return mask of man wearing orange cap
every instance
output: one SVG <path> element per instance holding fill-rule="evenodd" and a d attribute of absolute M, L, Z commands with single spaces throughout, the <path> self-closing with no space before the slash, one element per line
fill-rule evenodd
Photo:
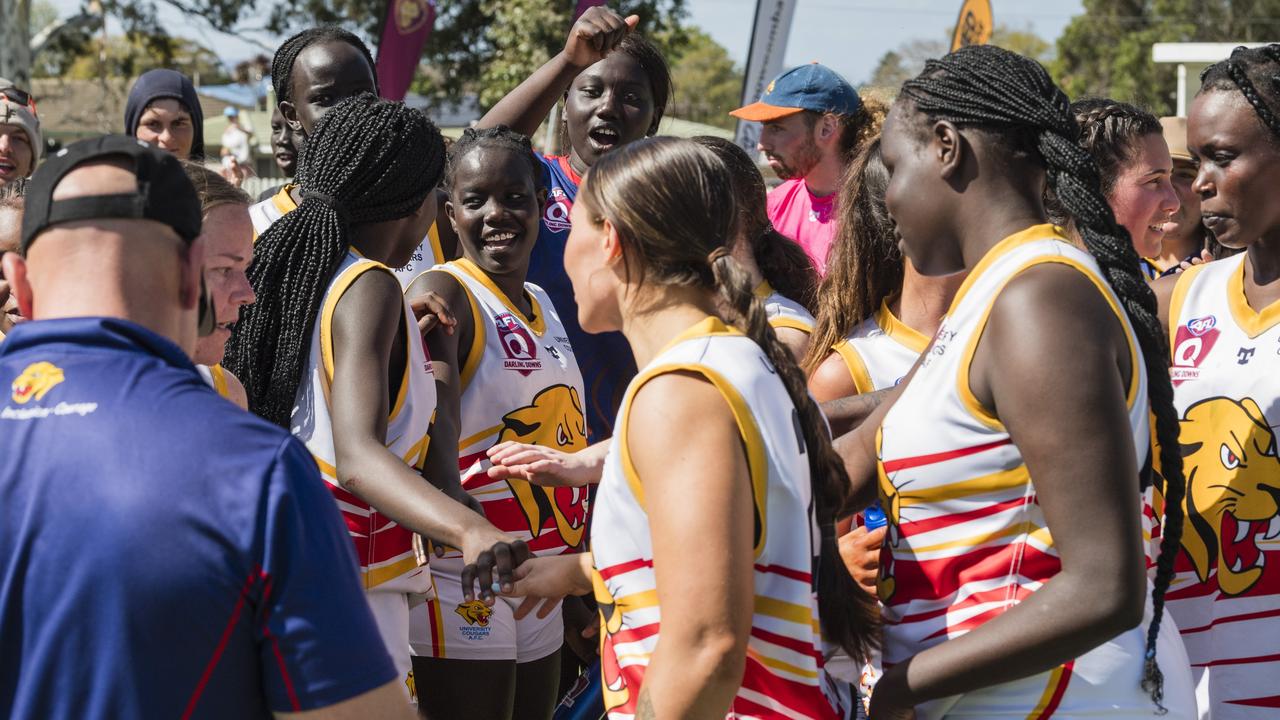
<path fill-rule="evenodd" d="M 838 74 L 824 65 L 812 63 L 787 70 L 769 83 L 759 101 L 730 112 L 733 117 L 764 123 L 757 148 L 765 154 L 771 168 L 784 182 L 768 194 L 768 215 L 775 229 L 802 246 L 821 273 L 825 272 L 828 251 L 835 233 L 835 202 L 840 180 L 856 142 L 857 133 L 865 118 L 860 97 L 851 85 Z"/>

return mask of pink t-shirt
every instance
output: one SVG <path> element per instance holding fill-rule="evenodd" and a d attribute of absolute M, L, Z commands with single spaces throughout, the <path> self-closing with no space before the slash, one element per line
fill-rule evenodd
<path fill-rule="evenodd" d="M 768 193 L 767 210 L 768 216 L 775 229 L 783 235 L 794 240 L 805 250 L 820 274 L 825 274 L 827 255 L 835 233 L 835 201 L 837 193 L 822 197 L 812 194 L 803 179 L 786 180 Z"/>

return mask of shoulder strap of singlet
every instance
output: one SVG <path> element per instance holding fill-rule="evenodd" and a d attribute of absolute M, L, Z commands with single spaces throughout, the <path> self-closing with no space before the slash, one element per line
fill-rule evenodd
<path fill-rule="evenodd" d="M 464 273 L 453 267 L 447 262 L 424 271 L 423 275 L 432 272 L 441 272 L 453 277 L 465 294 L 471 311 L 473 326 L 473 337 L 470 345 L 465 351 L 459 376 L 460 387 L 459 394 L 465 391 L 477 371 L 483 355 L 486 338 L 486 330 L 484 318 L 478 301 L 468 284 Z"/>
<path fill-rule="evenodd" d="M 869 372 L 864 360 L 852 342 L 851 343 L 847 338 L 836 343 L 833 347 L 834 351 L 841 357 L 847 367 L 854 384 L 856 394 L 865 394 L 873 391 L 873 383 L 870 377 Z"/>
<path fill-rule="evenodd" d="M 1183 308 L 1186 298 L 1195 279 L 1208 264 L 1199 264 L 1187 269 L 1177 277 L 1173 291 L 1171 295 L 1167 318 L 1169 337 L 1170 349 L 1176 347 L 1176 335 Z"/>

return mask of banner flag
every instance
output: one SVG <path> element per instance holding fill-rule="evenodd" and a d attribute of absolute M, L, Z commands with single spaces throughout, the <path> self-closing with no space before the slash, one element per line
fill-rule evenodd
<path fill-rule="evenodd" d="M 760 97 L 768 83 L 782 71 L 784 57 L 797 0 L 757 0 L 755 16 L 740 106 L 756 102 Z M 739 120 L 735 136 L 736 143 L 754 157 L 761 129 L 761 123 Z"/>
<path fill-rule="evenodd" d="M 376 73 L 381 96 L 389 100 L 403 101 L 418 67 L 423 48 L 432 30 L 437 13 L 435 0 L 388 0 L 387 10 L 376 61 Z"/>

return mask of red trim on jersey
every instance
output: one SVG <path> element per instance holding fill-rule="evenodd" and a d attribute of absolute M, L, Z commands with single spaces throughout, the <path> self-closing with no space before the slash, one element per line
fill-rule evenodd
<path fill-rule="evenodd" d="M 1049 720 L 1058 707 L 1065 693 L 1072 674 L 1074 661 L 1070 661 L 1062 666 L 1062 673 L 1050 699 L 1045 708 L 1040 714 L 1036 716 L 1035 720 Z"/>
<path fill-rule="evenodd" d="M 807 572 L 776 565 L 765 565 L 755 564 L 754 569 L 758 572 L 777 575 L 808 584 L 811 584 L 812 580 L 811 574 Z"/>
<path fill-rule="evenodd" d="M 750 631 L 751 635 L 765 642 L 791 650 L 798 653 L 814 657 L 821 666 L 822 653 L 811 644 L 797 638 L 781 635 L 753 626 Z"/>
<path fill-rule="evenodd" d="M 1280 661 L 1280 654 L 1273 654 L 1271 655 L 1243 658 L 1222 659 L 1204 663 L 1192 663 L 1192 667 L 1211 667 L 1227 665 L 1240 665 Z"/>
<path fill-rule="evenodd" d="M 903 458 L 882 462 L 885 472 L 892 472 L 934 464 L 957 458 L 971 455 L 1010 444 L 1012 442 L 1010 438 L 1003 439 L 970 447 L 918 456 Z"/>
<path fill-rule="evenodd" d="M 1274 695 L 1272 696 L 1241 700 L 1234 700 L 1224 701 L 1229 704 L 1255 707 L 1274 708 L 1280 708 L 1280 695 Z"/>
<path fill-rule="evenodd" d="M 1280 609 L 1275 610 L 1265 611 L 1216 618 L 1209 624 L 1194 628 L 1184 629 L 1180 629 L 1181 634 L 1185 635 L 1207 631 L 1220 624 L 1280 616 Z"/>
<path fill-rule="evenodd" d="M 638 559 L 603 568 L 597 569 L 598 574 L 605 580 L 642 568 L 653 568 L 653 561 L 650 559 Z"/>
<path fill-rule="evenodd" d="M 582 182 L 582 177 L 573 169 L 568 156 L 547 156 L 548 159 L 555 160 L 560 167 L 576 186 L 581 186 Z"/>
<path fill-rule="evenodd" d="M 988 505 L 972 510 L 961 513 L 946 514 L 935 517 L 899 523 L 899 534 L 904 537 L 909 537 L 951 526 L 990 516 L 1028 504 L 1029 499 L 1024 497 L 1018 497 L 998 503 Z"/>

